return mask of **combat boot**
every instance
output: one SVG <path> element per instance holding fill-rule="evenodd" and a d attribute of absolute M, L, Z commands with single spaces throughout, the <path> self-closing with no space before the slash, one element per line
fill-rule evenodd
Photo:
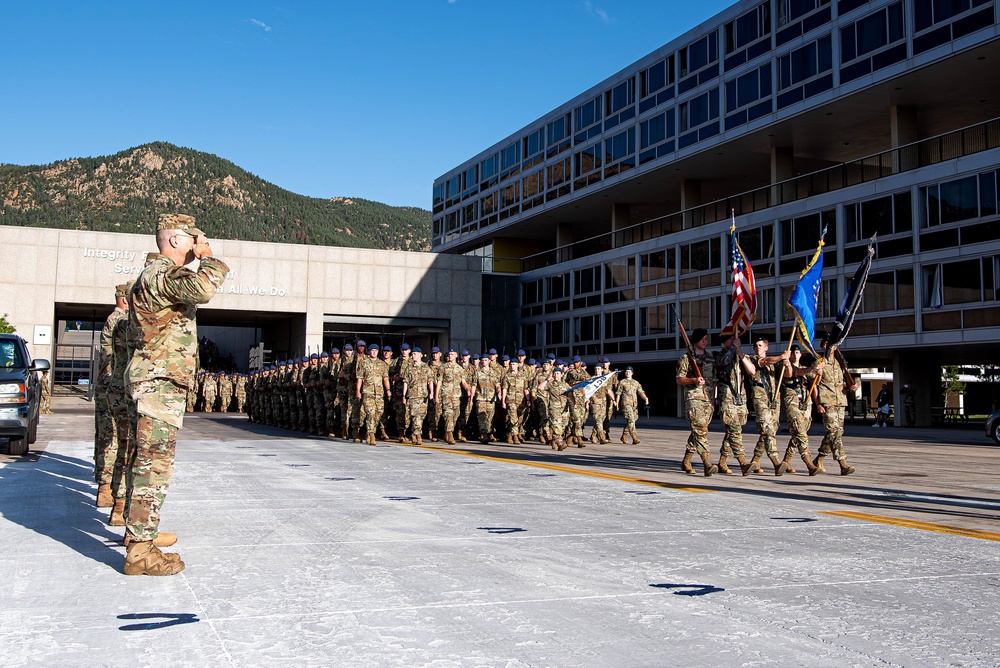
<path fill-rule="evenodd" d="M 480 440 L 482 444 L 489 444 L 490 440 L 489 433 L 485 432 L 480 435 L 481 436 Z"/>
<path fill-rule="evenodd" d="M 825 456 L 823 455 L 817 455 L 817 457 L 813 460 L 813 464 L 817 471 L 817 473 L 826 473 L 825 468 L 822 463 Z"/>
<path fill-rule="evenodd" d="M 565 450 L 568 446 L 568 444 L 563 442 L 562 438 L 560 436 L 556 436 L 554 440 L 554 444 L 557 450 L 560 451 Z"/>
<path fill-rule="evenodd" d="M 580 436 L 576 436 L 575 439 L 576 444 L 578 448 L 584 448 L 587 446 L 586 445 L 583 441 L 583 440 Z"/>
<path fill-rule="evenodd" d="M 509 433 L 508 433 L 506 438 L 506 442 L 509 446 L 514 444 L 514 438 L 513 434 Z"/>
<path fill-rule="evenodd" d="M 620 438 L 621 443 L 625 444 L 629 443 L 627 441 L 627 429 L 625 432 L 624 430 Z"/>
<path fill-rule="evenodd" d="M 796 470 L 792 468 L 790 461 L 794 458 L 795 451 L 791 446 L 786 451 L 784 458 L 784 463 L 786 467 L 785 472 L 789 474 L 793 474 L 796 473 Z"/>
<path fill-rule="evenodd" d="M 399 443 L 403 444 L 407 444 L 411 442 L 404 432 L 400 435 L 399 439 Z"/>
<path fill-rule="evenodd" d="M 856 470 L 856 468 L 847 464 L 846 458 L 839 460 L 839 463 L 841 468 L 840 472 L 842 476 L 852 475 Z"/>
<path fill-rule="evenodd" d="M 180 560 L 179 556 L 175 559 L 170 558 L 153 545 L 152 541 L 136 542 L 128 545 L 123 572 L 127 575 L 167 576 L 174 575 L 184 570 L 185 566 L 184 562 Z"/>
<path fill-rule="evenodd" d="M 596 430 L 593 430 L 589 440 L 593 444 L 600 442 L 597 435 Z"/>
<path fill-rule="evenodd" d="M 96 499 L 96 507 L 101 508 L 111 508 L 114 504 L 114 499 L 111 490 L 111 484 L 99 484 Z"/>
<path fill-rule="evenodd" d="M 724 455 L 720 455 L 719 461 L 717 465 L 719 472 L 723 473 L 727 475 L 731 475 L 734 473 L 727 467 L 728 456 Z"/>
<path fill-rule="evenodd" d="M 637 445 L 641 443 L 641 442 L 638 438 L 636 432 L 632 431 L 634 432 L 631 432 L 632 443 L 633 445 Z"/>
<path fill-rule="evenodd" d="M 806 466 L 809 476 L 815 476 L 819 471 L 817 467 L 813 465 L 810 454 L 807 448 L 803 448 L 801 451 L 801 457 Z"/>
<path fill-rule="evenodd" d="M 689 451 L 687 451 L 684 456 L 682 463 L 682 470 L 689 475 L 696 475 L 695 471 L 691 465 L 694 453 Z"/>
<path fill-rule="evenodd" d="M 390 440 L 383 425 L 382 427 L 380 425 L 378 433 L 378 438 L 382 440 L 387 442 Z"/>
<path fill-rule="evenodd" d="M 168 547 L 174 545 L 177 541 L 176 535 L 170 532 L 162 532 L 162 530 L 152 542 L 154 546 L 159 548 L 164 547 Z M 126 533 L 122 543 L 126 548 L 133 542 Z M 175 558 L 179 560 L 179 555 L 173 554 L 165 554 L 164 556 L 168 558 Z"/>
<path fill-rule="evenodd" d="M 450 445 L 455 445 L 456 443 L 452 432 L 446 432 L 445 437 L 445 442 Z"/>
<path fill-rule="evenodd" d="M 700 454 L 702 460 L 704 469 L 704 477 L 710 477 L 714 474 L 719 470 L 717 466 L 712 463 L 709 455 L 706 451 Z"/>
<path fill-rule="evenodd" d="M 737 459 L 741 468 L 741 473 L 744 477 L 748 476 L 751 470 L 751 465 L 746 459 L 744 455 L 737 456 Z"/>
<path fill-rule="evenodd" d="M 776 455 L 770 454 L 769 457 L 771 461 L 775 468 L 775 476 L 781 477 L 786 471 L 786 466 L 785 462 L 779 459 Z"/>
<path fill-rule="evenodd" d="M 749 471 L 753 473 L 763 473 L 763 469 L 759 466 L 760 455 L 755 454 L 749 464 Z"/>
<path fill-rule="evenodd" d="M 351 427 L 351 435 L 353 442 L 357 443 L 361 443 L 360 432 L 360 427 Z"/>
<path fill-rule="evenodd" d="M 114 501 L 112 510 L 108 522 L 108 526 L 125 526 L 125 522 L 123 517 L 125 501 L 122 499 Z"/>
<path fill-rule="evenodd" d="M 419 445 L 423 445 L 422 440 L 422 435 L 420 432 L 416 432 L 413 436 L 413 440 L 414 444 Z"/>

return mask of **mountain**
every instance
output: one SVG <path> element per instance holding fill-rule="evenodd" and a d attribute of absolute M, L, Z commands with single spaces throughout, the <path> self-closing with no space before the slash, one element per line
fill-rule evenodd
<path fill-rule="evenodd" d="M 165 212 L 194 214 L 200 227 L 212 238 L 419 251 L 430 250 L 431 212 L 415 207 L 396 207 L 358 198 L 313 198 L 291 193 L 261 179 L 215 155 L 158 142 L 129 149 L 110 156 L 70 159 L 43 166 L 0 165 L 0 224 L 8 225 L 152 234 L 158 214 Z"/>

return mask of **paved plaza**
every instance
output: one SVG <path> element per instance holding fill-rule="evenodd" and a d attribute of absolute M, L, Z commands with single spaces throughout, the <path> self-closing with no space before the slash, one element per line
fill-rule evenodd
<path fill-rule="evenodd" d="M 92 404 L 60 397 L 40 426 L 39 441 L 28 458 L 0 457 L 0 666 L 996 666 L 1000 658 L 996 619 L 1000 616 L 1000 452 L 977 431 L 879 429 L 849 424 L 845 444 L 856 475 L 840 475 L 687 476 L 679 469 L 686 432 L 678 420 L 639 420 L 640 446 L 605 445 L 555 452 L 534 442 L 522 446 L 357 444 L 305 436 L 251 424 L 241 415 L 195 414 L 186 419 L 161 527 L 177 533 L 186 571 L 169 578 L 123 576 L 122 530 L 106 526 L 107 510 L 94 508 Z M 718 447 L 722 428 L 714 422 L 710 441 Z M 755 441 L 751 423 L 744 441 Z"/>

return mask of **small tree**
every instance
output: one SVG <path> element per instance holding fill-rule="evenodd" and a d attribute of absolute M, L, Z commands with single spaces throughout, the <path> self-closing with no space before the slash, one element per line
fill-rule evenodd
<path fill-rule="evenodd" d="M 0 333 L 4 333 L 11 334 L 16 332 L 16 328 L 12 325 L 11 325 L 7 319 L 7 314 L 5 312 L 0 318 Z"/>
<path fill-rule="evenodd" d="M 947 366 L 943 368 L 942 381 L 945 397 L 945 406 L 949 405 L 949 400 L 951 396 L 960 396 L 966 394 L 966 383 L 959 381 L 958 366 Z"/>

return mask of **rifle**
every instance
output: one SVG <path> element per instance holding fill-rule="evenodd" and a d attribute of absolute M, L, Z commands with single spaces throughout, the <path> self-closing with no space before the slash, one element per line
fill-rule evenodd
<path fill-rule="evenodd" d="M 693 349 L 685 328 L 679 317 L 677 320 L 685 345 L 687 352 L 696 372 L 698 378 L 703 378 L 701 371 L 697 363 Z"/>

